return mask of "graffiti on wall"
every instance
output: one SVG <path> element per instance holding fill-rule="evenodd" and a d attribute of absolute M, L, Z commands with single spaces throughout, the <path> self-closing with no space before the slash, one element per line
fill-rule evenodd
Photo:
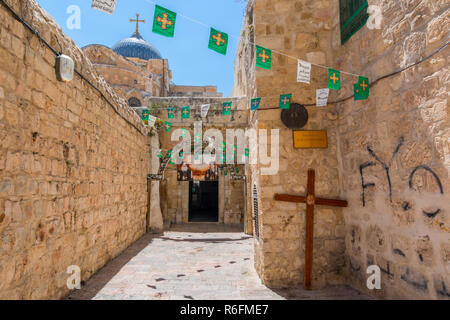
<path fill-rule="evenodd" d="M 375 182 L 367 182 L 364 176 L 364 170 L 370 167 L 375 167 L 378 163 L 384 170 L 388 186 L 389 199 L 392 204 L 392 191 L 391 168 L 393 161 L 399 152 L 404 143 L 404 138 L 401 137 L 389 161 L 383 161 L 371 147 L 366 147 L 369 154 L 373 159 L 373 161 L 368 161 L 361 164 L 359 168 L 361 180 L 362 194 L 362 204 L 364 208 L 366 205 L 366 190 L 375 187 Z M 439 176 L 430 168 L 424 165 L 419 165 L 412 170 L 409 176 L 409 188 L 414 191 L 413 180 L 416 174 L 420 171 L 425 171 L 431 174 L 435 181 L 439 189 L 440 194 L 445 194 Z M 441 211 L 439 208 L 433 211 L 422 210 L 424 215 L 430 218 L 436 217 Z M 404 201 L 402 206 L 405 211 L 412 209 L 410 202 Z"/>

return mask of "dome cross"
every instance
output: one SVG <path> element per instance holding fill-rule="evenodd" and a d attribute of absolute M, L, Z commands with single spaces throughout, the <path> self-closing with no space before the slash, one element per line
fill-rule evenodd
<path fill-rule="evenodd" d="M 144 20 L 139 20 L 140 13 L 139 15 L 139 13 L 136 14 L 136 19 L 130 19 L 130 22 L 136 22 L 136 32 L 138 35 L 139 31 L 139 23 L 146 23 L 146 22 L 145 18 Z"/>

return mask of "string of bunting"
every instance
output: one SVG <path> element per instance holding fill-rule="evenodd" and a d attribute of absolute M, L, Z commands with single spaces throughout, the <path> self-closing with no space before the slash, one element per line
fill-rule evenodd
<path fill-rule="evenodd" d="M 178 158 L 179 159 L 184 159 L 185 155 L 183 150 L 181 150 L 181 143 L 175 147 L 171 149 L 159 148 L 150 147 L 158 158 L 163 159 L 164 157 L 164 150 L 166 153 L 165 157 L 168 157 L 170 161 L 169 164 L 175 164 L 174 160 Z M 225 156 L 227 145 L 225 142 L 222 142 L 222 153 L 219 158 L 220 163 L 225 163 Z M 236 145 L 233 145 L 233 152 L 229 156 L 230 161 L 234 162 L 237 156 L 237 152 L 238 150 Z M 249 148 L 245 148 L 244 151 L 243 160 L 246 161 L 248 160 L 250 151 Z M 193 154 L 195 160 L 198 160 L 200 155 L 200 154 L 195 147 Z M 199 141 L 201 138 L 198 137 L 194 137 L 194 140 L 197 146 L 200 142 Z M 180 150 L 177 154 L 178 148 Z"/>
<path fill-rule="evenodd" d="M 367 100 L 370 92 L 369 79 L 353 73 L 337 70 L 330 67 L 306 61 L 279 51 L 263 47 L 246 40 L 247 43 L 256 47 L 256 66 L 263 69 L 270 70 L 272 67 L 272 53 L 279 54 L 298 61 L 297 82 L 302 83 L 310 84 L 311 78 L 311 66 L 328 69 L 328 88 L 316 89 L 316 106 L 326 106 L 330 90 L 341 90 L 342 75 L 344 74 L 359 78 L 358 82 L 353 85 L 355 100 Z M 169 37 L 174 37 L 177 19 L 177 13 L 161 6 L 151 0 L 144 0 L 155 5 L 155 9 L 152 28 L 153 32 L 162 36 Z M 229 38 L 234 36 L 229 35 L 225 32 L 213 28 L 203 23 L 181 14 L 179 15 L 195 23 L 210 28 L 210 32 L 208 44 L 208 48 L 222 55 L 226 55 L 228 46 Z M 112 14 L 114 10 L 117 0 L 92 0 L 92 7 L 99 10 Z M 281 94 L 279 100 L 279 109 L 289 109 L 292 97 L 292 94 Z M 250 99 L 250 110 L 257 110 L 261 104 L 262 100 L 268 97 L 255 97 Z M 228 115 L 228 112 L 223 114 Z"/>
<path fill-rule="evenodd" d="M 297 82 L 307 84 L 311 84 L 311 74 L 312 66 L 323 68 L 328 70 L 327 80 L 328 84 L 327 88 L 316 89 L 316 107 L 325 107 L 328 103 L 328 98 L 331 90 L 341 91 L 342 79 L 343 74 L 358 78 L 358 82 L 353 84 L 353 96 L 342 99 L 336 102 L 344 101 L 353 97 L 355 101 L 360 100 L 367 100 L 369 97 L 371 84 L 368 78 L 360 75 L 344 71 L 334 69 L 330 67 L 306 61 L 282 52 L 263 47 L 244 38 L 245 43 L 249 44 L 255 47 L 256 53 L 256 66 L 263 69 L 270 70 L 272 67 L 272 55 L 277 54 L 282 55 L 288 58 L 297 60 Z M 161 6 L 150 0 L 144 0 L 155 5 L 155 9 L 153 21 L 152 31 L 157 34 L 167 37 L 174 37 L 176 24 L 177 13 Z M 197 24 L 210 28 L 210 32 L 208 44 L 209 49 L 223 55 L 227 55 L 228 42 L 230 37 L 235 37 L 182 14 L 178 15 Z M 113 15 L 117 0 L 92 0 L 92 7 Z M 181 108 L 181 118 L 186 119 L 190 118 L 191 110 L 197 106 L 185 106 L 181 107 L 171 106 L 167 107 L 168 119 L 174 118 L 176 108 Z M 258 110 L 263 99 L 271 98 L 276 96 L 248 98 L 250 97 L 239 98 L 229 98 L 229 99 L 250 101 L 250 111 Z M 278 109 L 290 109 L 292 98 L 292 93 L 286 93 L 279 96 Z M 148 122 L 149 126 L 153 126 L 158 118 L 151 116 L 148 109 L 142 111 L 142 119 Z M 230 115 L 232 110 L 232 102 L 222 102 L 222 115 Z M 201 110 L 202 117 L 206 117 L 211 106 L 217 104 L 203 104 L 198 106 Z M 419 63 L 417 63 L 398 71 L 382 77 L 374 81 L 373 84 L 380 80 L 409 68 Z M 164 121 L 164 127 L 167 132 L 171 131 L 172 123 L 168 121 Z M 426 58 L 426 59 L 438 52 L 448 45 L 448 43 Z M 158 157 L 163 158 L 162 150 L 158 148 Z M 264 108 L 263 110 L 276 109 L 274 108 Z M 248 149 L 245 149 L 246 156 L 248 156 Z"/>

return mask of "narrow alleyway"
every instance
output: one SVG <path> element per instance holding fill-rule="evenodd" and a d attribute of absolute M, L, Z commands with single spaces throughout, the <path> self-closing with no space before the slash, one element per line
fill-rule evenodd
<path fill-rule="evenodd" d="M 229 299 L 364 299 L 368 298 L 348 287 L 342 286 L 328 288 L 324 290 L 307 292 L 300 288 L 274 291 L 262 285 L 253 266 L 253 238 L 233 227 L 214 224 L 191 224 L 177 226 L 159 236 L 147 234 L 98 272 L 81 289 L 72 293 L 67 299 L 190 299 L 194 300 Z"/>

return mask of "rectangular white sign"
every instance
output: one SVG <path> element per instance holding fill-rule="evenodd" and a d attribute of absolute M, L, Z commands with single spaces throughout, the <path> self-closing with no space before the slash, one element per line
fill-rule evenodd
<path fill-rule="evenodd" d="M 155 124 L 157 118 L 153 116 L 149 115 L 148 124 L 148 126 L 153 127 Z"/>
<path fill-rule="evenodd" d="M 326 88 L 324 89 L 317 89 L 316 92 L 316 106 L 319 107 L 323 107 L 327 105 L 329 94 L 330 89 Z"/>
<path fill-rule="evenodd" d="M 201 105 L 201 117 L 204 117 L 202 118 L 206 117 L 210 107 L 210 104 L 203 104 L 205 105 Z"/>
<path fill-rule="evenodd" d="M 310 84 L 311 70 L 311 63 L 306 62 L 301 60 L 298 60 L 298 67 L 297 82 L 300 82 Z"/>
<path fill-rule="evenodd" d="M 111 15 L 112 15 L 115 9 L 116 3 L 117 0 L 93 0 L 92 3 L 92 8 L 105 12 Z"/>

